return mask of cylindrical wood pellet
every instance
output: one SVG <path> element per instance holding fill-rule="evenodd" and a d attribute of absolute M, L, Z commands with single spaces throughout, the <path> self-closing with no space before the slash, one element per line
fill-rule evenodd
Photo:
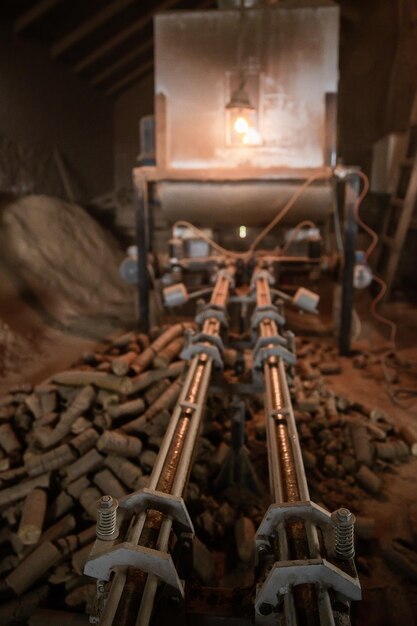
<path fill-rule="evenodd" d="M 42 543 L 22 561 L 12 573 L 7 576 L 5 580 L 7 585 L 18 595 L 22 594 L 33 585 L 52 567 L 61 559 L 61 553 L 55 545 L 50 542 Z"/>
<path fill-rule="evenodd" d="M 22 515 L 18 531 L 18 536 L 24 545 L 33 545 L 37 543 L 41 535 L 46 512 L 47 502 L 47 496 L 44 490 L 40 489 L 34 489 L 26 498 L 23 508 Z"/>
<path fill-rule="evenodd" d="M 107 431 L 102 434 L 97 443 L 97 448 L 101 451 L 121 456 L 137 458 L 140 454 L 142 449 L 142 443 L 140 439 L 125 434 L 120 432 L 111 431 Z"/>
<path fill-rule="evenodd" d="M 362 465 L 358 472 L 357 471 L 356 477 L 359 483 L 364 489 L 372 494 L 377 494 L 380 490 L 382 486 L 382 480 L 373 472 L 366 466 Z"/>
<path fill-rule="evenodd" d="M 362 425 L 352 424 L 350 428 L 351 436 L 356 458 L 358 463 L 362 463 L 368 467 L 372 465 L 373 451 L 370 442 L 369 436 L 366 428 Z"/>
<path fill-rule="evenodd" d="M 411 429 L 407 427 L 401 427 L 399 431 L 400 435 L 410 448 L 411 453 L 413 456 L 417 456 L 417 434 Z"/>
<path fill-rule="evenodd" d="M 0 446 L 8 455 L 12 455 L 20 451 L 21 445 L 13 429 L 10 424 L 7 423 L 0 426 Z"/>

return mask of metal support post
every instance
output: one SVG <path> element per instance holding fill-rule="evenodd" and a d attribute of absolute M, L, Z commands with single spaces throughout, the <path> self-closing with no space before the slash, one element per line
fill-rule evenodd
<path fill-rule="evenodd" d="M 150 323 L 150 309 L 149 305 L 150 295 L 150 288 L 148 270 L 147 266 L 148 260 L 148 250 L 149 246 L 148 241 L 148 211 L 149 213 L 147 188 L 145 182 L 140 190 L 137 194 L 136 224 L 136 234 L 138 250 L 137 262 L 138 264 L 138 287 L 139 313 L 138 326 L 140 331 L 148 332 Z"/>
<path fill-rule="evenodd" d="M 355 261 L 355 253 L 358 228 L 355 213 L 355 208 L 359 197 L 360 179 L 353 171 L 346 177 L 345 188 L 344 225 L 344 264 L 342 280 L 342 296 L 340 326 L 339 341 L 339 348 L 341 355 L 347 356 L 350 354 L 351 332 L 352 313 L 354 289 L 353 280 Z"/>

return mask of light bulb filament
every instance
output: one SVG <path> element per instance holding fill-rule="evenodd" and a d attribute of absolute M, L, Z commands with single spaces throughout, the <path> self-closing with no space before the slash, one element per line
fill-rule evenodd
<path fill-rule="evenodd" d="M 239 134 L 245 134 L 247 131 L 249 127 L 247 120 L 242 116 L 239 116 L 235 121 L 234 126 L 234 130 Z"/>

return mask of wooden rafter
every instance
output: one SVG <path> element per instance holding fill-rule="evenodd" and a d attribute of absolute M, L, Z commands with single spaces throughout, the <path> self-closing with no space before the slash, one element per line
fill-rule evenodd
<path fill-rule="evenodd" d="M 128 84 L 135 81 L 149 73 L 152 69 L 154 64 L 153 59 L 151 59 L 118 81 L 114 84 L 106 91 L 106 95 L 110 96 L 115 94 Z"/>
<path fill-rule="evenodd" d="M 91 81 L 93 85 L 97 85 L 101 83 L 115 72 L 127 64 L 137 56 L 146 51 L 152 48 L 153 44 L 153 39 L 149 39 L 131 50 L 125 55 L 112 64 L 108 65 L 105 69 L 95 76 L 93 80 Z"/>
<path fill-rule="evenodd" d="M 100 11 L 96 13 L 89 19 L 80 24 L 78 27 L 71 31 L 56 43 L 52 46 L 51 53 L 54 58 L 56 58 L 68 49 L 75 45 L 79 41 L 91 33 L 103 24 L 109 20 L 126 7 L 134 2 L 134 0 L 115 0 Z"/>
<path fill-rule="evenodd" d="M 155 13 L 161 11 L 166 10 L 177 4 L 181 0 L 166 0 L 158 5 L 154 9 L 150 11 L 108 40 L 90 53 L 74 67 L 74 72 L 81 72 L 92 65 L 92 64 L 136 32 L 140 31 L 144 27 L 151 22 Z"/>
<path fill-rule="evenodd" d="M 142 78 L 152 70 L 154 65 L 153 60 L 148 60 L 132 71 L 118 80 L 107 89 L 106 95 L 114 95 L 130 84 L 136 82 Z M 153 39 L 142 44 L 125 55 L 120 59 L 111 65 L 107 67 L 92 81 L 95 85 L 100 83 L 113 74 L 115 70 L 121 68 L 142 52 L 152 47 L 153 43 Z M 213 5 L 213 0 L 202 0 L 199 4 L 195 6 L 195 10 L 203 10 Z M 155 13 L 158 13 L 168 7 L 162 4 L 156 8 Z"/>
<path fill-rule="evenodd" d="M 29 9 L 17 18 L 14 23 L 13 28 L 15 33 L 21 32 L 28 27 L 34 22 L 41 17 L 55 6 L 63 0 L 42 0 L 36 3 Z"/>

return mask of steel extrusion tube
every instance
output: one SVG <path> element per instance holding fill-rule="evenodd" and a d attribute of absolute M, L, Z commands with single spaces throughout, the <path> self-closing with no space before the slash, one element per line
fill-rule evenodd
<path fill-rule="evenodd" d="M 203 352 L 192 358 L 182 392 L 173 413 L 150 480 L 150 488 L 176 496 L 182 496 L 186 487 L 199 432 L 211 375 L 213 359 Z M 120 626 L 134 623 L 146 626 L 151 618 L 158 581 L 154 575 L 130 568 L 126 572 L 116 572 L 100 624 L 105 625 L 116 624 Z M 134 517 L 128 532 L 127 540 L 149 548 L 154 548 L 167 552 L 171 531 L 172 519 L 160 512 L 153 509 Z M 226 305 L 231 281 L 231 274 L 220 271 L 209 304 L 220 308 Z M 204 321 L 202 332 L 206 335 L 219 336 L 221 324 L 217 318 L 209 317 Z"/>
<path fill-rule="evenodd" d="M 282 357 L 270 356 L 265 359 L 263 367 L 266 393 L 266 425 L 271 492 L 274 503 L 293 503 L 310 499 L 303 465 L 298 437 L 293 416 L 284 363 Z M 278 561 L 315 558 L 319 555 L 319 545 L 316 527 L 309 523 L 297 522 L 280 524 L 277 530 L 277 540 L 275 548 L 275 556 Z M 322 600 L 318 598 L 314 584 L 296 586 L 290 593 L 285 594 L 284 604 L 285 624 L 320 625 L 319 611 L 322 612 Z M 267 307 L 272 305 L 268 280 L 263 273 L 256 278 L 256 301 L 258 307 Z M 279 333 L 276 322 L 266 313 L 259 323 L 259 336 L 264 339 L 271 338 L 271 343 L 267 347 L 273 347 L 272 339 L 277 337 Z M 326 592 L 325 604 L 327 608 L 331 606 Z M 333 621 L 333 616 L 329 614 L 329 619 Z"/>

